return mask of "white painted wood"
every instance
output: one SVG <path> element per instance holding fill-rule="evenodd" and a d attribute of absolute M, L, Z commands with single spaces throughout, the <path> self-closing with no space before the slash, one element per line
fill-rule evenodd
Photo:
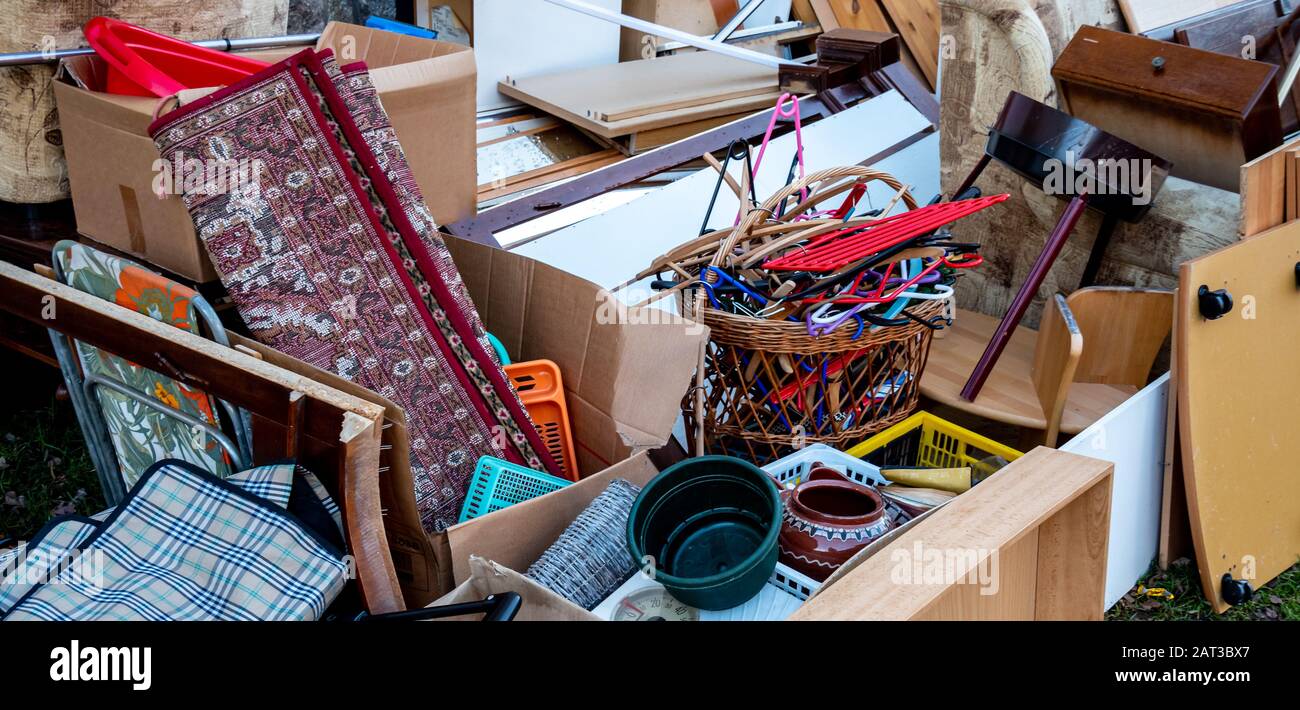
<path fill-rule="evenodd" d="M 659 256 L 698 235 L 718 175 L 714 170 L 705 169 L 625 204 L 519 247 L 516 251 L 611 289 L 624 283 Z M 896 92 L 890 92 L 803 128 L 806 168 L 809 173 L 832 167 L 858 163 L 923 130 L 929 123 Z M 940 190 L 937 133 L 886 159 L 874 167 L 890 172 L 907 184 L 917 186 L 913 194 L 922 205 Z M 761 201 L 784 185 L 796 147 L 794 133 L 773 140 L 758 171 L 756 186 Z M 715 229 L 734 222 L 740 202 L 724 185 L 709 225 Z M 880 208 L 888 203 L 894 192 L 882 184 L 874 184 L 869 192 L 871 204 Z M 635 294 L 627 294 L 623 299 L 635 303 Z"/>
<path fill-rule="evenodd" d="M 474 49 L 478 68 L 477 97 L 479 111 L 491 110 L 518 103 L 498 93 L 497 84 L 508 76 L 520 77 L 546 74 L 618 62 L 621 38 L 619 26 L 540 0 L 474 0 Z M 611 11 L 621 10 L 621 0 L 590 0 L 596 7 Z"/>
<path fill-rule="evenodd" d="M 1113 481 L 1106 586 L 1106 609 L 1112 607 L 1144 577 L 1157 553 L 1160 524 L 1170 375 L 1166 374 L 1070 441 L 1060 450 L 1113 462 L 1115 466 Z"/>
<path fill-rule="evenodd" d="M 545 0 L 555 5 L 592 18 L 597 18 L 616 26 L 620 26 L 639 31 L 648 36 L 659 37 L 680 42 L 699 49 L 711 51 L 738 59 L 775 68 L 792 63 L 788 60 L 715 41 L 710 38 L 702 37 L 606 9 L 585 0 Z"/>

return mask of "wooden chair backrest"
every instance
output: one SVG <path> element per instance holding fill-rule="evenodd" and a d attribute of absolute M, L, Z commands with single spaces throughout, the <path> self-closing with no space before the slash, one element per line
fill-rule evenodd
<path fill-rule="evenodd" d="M 1066 300 L 1087 344 L 1075 375 L 1075 382 L 1136 386 L 1145 387 L 1156 358 L 1171 334 L 1174 314 L 1174 295 L 1172 291 L 1123 287 L 1095 287 L 1078 290 Z"/>
<path fill-rule="evenodd" d="M 1078 365 L 1084 354 L 1085 340 L 1064 296 L 1056 294 L 1044 312 L 1036 344 L 1031 376 L 1035 391 L 1041 404 L 1046 422 L 1045 440 L 1048 446 L 1054 448 L 1060 432 L 1061 421 L 1068 396 L 1070 383 L 1074 381 Z"/>
<path fill-rule="evenodd" d="M 346 537 L 355 562 L 362 599 L 370 613 L 389 613 L 405 609 L 385 531 L 379 484 L 380 444 L 384 408 L 252 357 L 12 265 L 0 261 L 0 310 L 122 357 L 247 410 L 252 416 L 255 465 L 292 458 L 317 474 L 336 497 L 344 516 Z"/>

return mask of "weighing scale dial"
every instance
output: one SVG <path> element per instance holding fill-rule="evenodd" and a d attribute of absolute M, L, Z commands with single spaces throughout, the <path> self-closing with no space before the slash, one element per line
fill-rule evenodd
<path fill-rule="evenodd" d="M 647 588 L 630 594 L 621 600 L 610 616 L 612 621 L 699 621 L 699 611 L 677 600 L 662 588 Z"/>

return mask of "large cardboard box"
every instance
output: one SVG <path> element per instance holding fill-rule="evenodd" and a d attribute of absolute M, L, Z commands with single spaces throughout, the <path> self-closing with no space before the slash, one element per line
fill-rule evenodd
<path fill-rule="evenodd" d="M 1113 463 L 1041 448 L 1020 459 L 961 496 L 874 541 L 829 578 L 790 620 L 1101 620 L 1104 608 L 1106 556 Z M 459 600 L 484 589 L 520 592 L 539 605 L 527 618 L 559 620 L 585 617 L 581 610 L 509 572 L 527 570 L 582 511 L 617 477 L 644 487 L 658 472 L 644 453 L 568 487 L 450 528 L 446 534 L 456 580 L 461 586 Z"/>
<path fill-rule="evenodd" d="M 160 198 L 153 195 L 154 164 L 160 157 L 146 131 L 160 105 L 157 99 L 113 95 L 100 92 L 105 83 L 105 64 L 95 55 L 64 59 L 54 86 L 61 124 L 79 233 L 198 283 L 217 279 L 179 196 Z M 325 29 L 316 48 L 332 48 L 343 63 L 365 61 L 434 217 L 445 225 L 473 215 L 476 209 L 475 60 L 472 50 L 457 44 L 426 40 L 333 21 Z M 254 53 L 270 62 L 291 55 L 294 50 Z"/>
<path fill-rule="evenodd" d="M 667 444 L 708 335 L 707 328 L 659 310 L 620 307 L 612 295 L 590 282 L 523 256 L 447 236 L 447 242 L 487 328 L 501 339 L 515 362 L 549 358 L 561 368 L 580 473 L 592 477 L 611 467 L 641 485 L 657 472 L 644 452 Z M 423 535 L 410 482 L 407 424 L 410 415 L 388 400 L 357 385 L 270 348 L 231 334 L 231 344 L 275 365 L 385 407 L 381 481 L 386 536 L 408 607 L 424 606 L 468 578 L 462 569 L 454 574 L 448 534 Z M 550 521 L 561 530 L 582 508 Z M 570 488 L 587 490 L 581 482 Z"/>

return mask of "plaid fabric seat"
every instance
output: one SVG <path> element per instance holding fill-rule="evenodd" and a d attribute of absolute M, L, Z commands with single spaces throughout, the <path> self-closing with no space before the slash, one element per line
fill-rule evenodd
<path fill-rule="evenodd" d="M 239 474 L 226 481 L 183 461 L 166 461 L 148 469 L 124 502 L 77 544 L 84 563 L 60 572 L 51 580 L 33 587 L 2 616 L 7 620 L 316 620 L 344 587 L 347 571 L 340 549 L 299 522 L 287 510 L 296 474 L 308 485 L 307 474 L 291 464 L 264 467 Z"/>
<path fill-rule="evenodd" d="M 6 613 L 34 586 L 34 582 L 45 577 L 50 570 L 58 569 L 65 559 L 98 528 L 99 522 L 93 519 L 76 516 L 65 516 L 51 521 L 32 540 L 0 557 L 0 616 Z"/>

